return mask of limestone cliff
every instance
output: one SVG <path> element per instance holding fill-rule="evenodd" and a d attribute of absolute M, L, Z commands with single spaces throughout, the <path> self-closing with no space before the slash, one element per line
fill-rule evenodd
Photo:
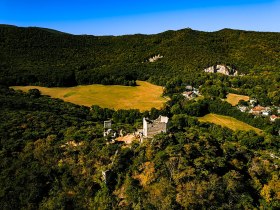
<path fill-rule="evenodd" d="M 223 65 L 216 65 L 209 67 L 205 69 L 204 68 L 204 72 L 211 73 L 219 73 L 230 76 L 238 76 L 238 71 L 229 66 Z"/>

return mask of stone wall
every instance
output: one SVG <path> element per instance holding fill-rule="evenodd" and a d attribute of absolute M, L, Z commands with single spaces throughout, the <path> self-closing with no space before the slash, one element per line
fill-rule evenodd
<path fill-rule="evenodd" d="M 149 120 L 150 119 L 143 118 L 143 133 L 144 137 L 153 137 L 155 135 L 164 132 L 162 133 L 166 133 L 167 131 L 168 117 L 160 116 L 159 117 L 159 118 L 153 121 Z"/>

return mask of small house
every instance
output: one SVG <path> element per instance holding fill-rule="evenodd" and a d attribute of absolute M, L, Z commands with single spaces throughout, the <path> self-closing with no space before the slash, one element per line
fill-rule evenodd
<path fill-rule="evenodd" d="M 186 91 L 181 94 L 187 99 L 192 99 L 196 97 L 197 95 L 192 91 Z"/>
<path fill-rule="evenodd" d="M 273 122 L 274 122 L 278 119 L 280 119 L 280 117 L 279 117 L 275 115 L 271 115 L 270 117 L 270 121 Z"/>
<path fill-rule="evenodd" d="M 248 111 L 248 107 L 246 106 L 239 105 L 237 108 L 242 112 L 247 112 Z"/>
<path fill-rule="evenodd" d="M 257 104 L 257 100 L 255 99 L 250 99 L 249 102 L 251 106 L 255 106 Z"/>
<path fill-rule="evenodd" d="M 199 89 L 195 88 L 193 88 L 193 93 L 197 95 L 196 96 L 200 95 Z"/>
<path fill-rule="evenodd" d="M 250 110 L 250 111 L 251 114 L 256 115 L 261 115 L 262 113 L 262 112 L 266 111 L 265 107 L 263 107 L 259 105 L 254 107 Z"/>
<path fill-rule="evenodd" d="M 108 121 L 104 121 L 104 129 L 111 129 L 112 123 L 112 121 L 110 120 L 106 120 Z"/>
<path fill-rule="evenodd" d="M 109 130 L 104 131 L 103 136 L 105 137 L 109 136 L 113 138 L 116 138 L 117 134 L 116 132 L 111 129 L 107 129 Z"/>
<path fill-rule="evenodd" d="M 271 115 L 271 108 L 269 107 L 265 107 L 265 109 L 266 110 L 262 111 L 262 116 L 267 117 Z"/>
<path fill-rule="evenodd" d="M 190 85 L 188 85 L 185 87 L 186 91 L 192 91 L 193 89 L 194 88 Z"/>
<path fill-rule="evenodd" d="M 270 112 L 266 111 L 263 111 L 262 114 L 262 116 L 267 117 L 270 115 Z"/>

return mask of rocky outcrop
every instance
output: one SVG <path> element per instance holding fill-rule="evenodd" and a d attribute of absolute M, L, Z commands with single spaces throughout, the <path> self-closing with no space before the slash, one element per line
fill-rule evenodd
<path fill-rule="evenodd" d="M 204 69 L 204 72 L 211 73 L 219 73 L 230 76 L 238 76 L 238 71 L 229 66 L 223 65 L 214 65 L 216 66 L 212 66 L 208 68 Z"/>
<path fill-rule="evenodd" d="M 159 54 L 157 55 L 156 55 L 148 59 L 149 62 L 154 62 L 158 60 L 159 59 L 163 58 L 163 56 Z"/>

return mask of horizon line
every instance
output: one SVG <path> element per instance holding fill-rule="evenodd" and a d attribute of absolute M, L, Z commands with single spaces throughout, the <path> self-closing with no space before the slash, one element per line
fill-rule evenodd
<path fill-rule="evenodd" d="M 25 26 L 16 25 L 12 24 L 0 23 L 0 26 L 22 28 L 34 28 L 51 30 L 66 34 L 77 36 L 112 36 L 116 37 L 121 36 L 143 35 L 155 35 L 160 34 L 171 31 L 175 32 L 178 31 L 185 30 L 189 30 L 208 33 L 213 33 L 225 30 L 241 31 L 248 32 L 267 33 L 280 33 L 279 31 L 263 31 L 251 30 L 241 29 L 231 28 L 227 27 L 216 30 L 212 30 L 206 31 L 208 30 L 202 30 L 194 29 L 190 27 L 181 28 L 177 29 L 170 29 L 161 31 L 157 33 L 140 33 L 142 32 L 135 33 L 119 34 L 115 35 L 111 34 L 97 34 L 99 35 L 93 34 L 81 33 L 75 34 L 77 33 L 72 33 L 65 31 L 59 29 L 46 27 L 42 26 L 31 26 L 33 25 Z"/>

